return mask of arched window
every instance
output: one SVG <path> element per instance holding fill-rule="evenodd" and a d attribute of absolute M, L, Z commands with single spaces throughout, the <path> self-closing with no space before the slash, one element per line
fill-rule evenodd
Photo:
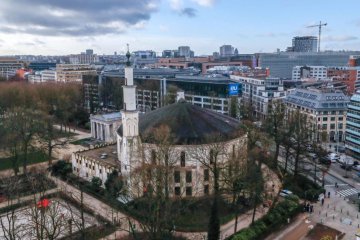
<path fill-rule="evenodd" d="M 180 163 L 181 167 L 185 167 L 185 153 L 183 150 L 180 155 Z"/>
<path fill-rule="evenodd" d="M 151 160 L 152 164 L 156 164 L 156 161 L 157 155 L 155 150 L 152 150 L 151 153 Z"/>
<path fill-rule="evenodd" d="M 215 155 L 213 149 L 211 149 L 210 152 L 210 164 L 213 164 L 215 159 Z"/>

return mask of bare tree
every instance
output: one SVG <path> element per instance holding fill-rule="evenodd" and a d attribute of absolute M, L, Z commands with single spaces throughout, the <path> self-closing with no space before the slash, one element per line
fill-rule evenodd
<path fill-rule="evenodd" d="M 285 122 L 285 113 L 286 115 L 285 107 L 284 103 L 283 103 L 279 101 L 273 101 L 270 106 L 270 108 L 267 117 L 265 121 L 265 128 L 269 134 L 273 139 L 275 143 L 275 151 L 274 158 L 272 163 L 272 167 L 277 168 L 278 158 L 279 154 L 280 146 L 284 139 L 284 127 L 286 123 Z"/>
<path fill-rule="evenodd" d="M 1 189 L 2 187 L 2 192 L 7 199 L 7 206 L 11 209 L 4 214 L 5 215 L 0 216 L 0 221 L 2 232 L 3 232 L 2 237 L 7 240 L 21 240 L 24 236 L 23 232 L 21 231 L 21 227 L 20 223 L 18 219 L 19 217 L 15 207 L 11 207 L 19 201 L 19 181 L 14 181 L 14 178 L 6 177 L 1 179 L 0 178 Z"/>

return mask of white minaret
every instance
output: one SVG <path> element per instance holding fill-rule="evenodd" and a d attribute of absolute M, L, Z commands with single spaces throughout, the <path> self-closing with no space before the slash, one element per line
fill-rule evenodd
<path fill-rule="evenodd" d="M 136 86 L 134 85 L 133 74 L 133 69 L 130 62 L 130 56 L 129 47 L 126 55 L 127 59 L 125 70 L 125 83 L 123 87 L 123 109 L 121 110 L 122 120 L 122 136 L 118 136 L 118 156 L 121 163 L 121 173 L 126 176 L 130 174 L 131 165 L 131 161 L 137 154 L 137 146 L 139 133 L 139 129 L 138 125 L 139 121 L 139 113 L 136 108 Z"/>

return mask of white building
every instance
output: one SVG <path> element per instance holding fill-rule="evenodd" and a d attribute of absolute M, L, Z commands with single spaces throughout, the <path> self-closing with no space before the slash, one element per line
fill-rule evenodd
<path fill-rule="evenodd" d="M 37 71 L 32 74 L 28 74 L 27 76 L 29 84 L 30 83 L 38 83 L 55 82 L 56 80 L 56 71 L 53 69 L 47 69 L 49 70 Z"/>
<path fill-rule="evenodd" d="M 242 93 L 243 101 L 248 104 L 252 105 L 253 110 L 256 117 L 260 119 L 264 119 L 268 113 L 269 104 L 274 100 L 281 99 L 285 97 L 286 93 L 284 89 L 282 80 L 278 78 L 271 77 L 263 78 L 256 78 L 244 77 L 235 75 L 231 75 L 230 78 L 235 81 L 241 83 L 242 87 Z"/>
<path fill-rule="evenodd" d="M 113 113 L 97 115 L 91 115 L 90 117 L 91 129 L 91 134 L 92 138 L 93 138 L 103 141 L 107 143 L 112 143 L 116 142 L 116 131 L 119 127 L 121 124 L 121 113 L 117 112 Z"/>
<path fill-rule="evenodd" d="M 42 79 L 41 72 L 36 72 L 33 74 L 29 74 L 27 75 L 28 81 L 28 82 L 33 84 L 38 83 L 42 83 Z"/>
<path fill-rule="evenodd" d="M 347 105 L 349 102 L 349 98 L 341 91 L 330 89 L 314 89 L 311 88 L 307 89 L 296 89 L 287 96 L 284 100 L 288 111 L 296 111 L 298 110 L 302 113 L 308 116 L 308 121 L 310 124 L 311 129 L 313 129 L 314 138 L 318 140 L 339 142 L 344 141 L 345 130 L 346 126 L 346 119 Z M 322 132 L 326 133 L 327 139 L 322 139 Z"/>
<path fill-rule="evenodd" d="M 54 69 L 47 69 L 49 70 L 45 70 L 41 71 L 42 81 L 43 82 L 55 82 L 56 80 L 56 70 Z"/>
<path fill-rule="evenodd" d="M 87 64 L 57 64 L 56 67 L 56 81 L 59 82 L 68 83 L 72 83 L 76 82 L 81 83 L 82 81 L 82 76 L 85 75 L 96 75 L 97 73 L 95 69 L 91 65 Z"/>
<path fill-rule="evenodd" d="M 298 81 L 302 79 L 307 79 L 311 78 L 317 80 L 323 80 L 327 79 L 327 67 L 323 66 L 294 66 L 292 72 L 292 80 Z"/>

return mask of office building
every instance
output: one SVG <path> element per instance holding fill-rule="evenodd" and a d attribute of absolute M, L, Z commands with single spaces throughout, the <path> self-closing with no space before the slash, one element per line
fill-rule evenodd
<path fill-rule="evenodd" d="M 253 110 L 253 114 L 256 118 L 261 119 L 265 119 L 268 113 L 269 107 L 272 101 L 284 98 L 285 97 L 285 93 L 283 85 L 283 81 L 278 78 L 270 77 L 250 77 L 238 75 L 230 75 L 231 80 L 235 81 L 241 84 L 242 94 L 242 101 L 252 106 Z"/>
<path fill-rule="evenodd" d="M 234 47 L 231 45 L 224 45 L 220 47 L 220 57 L 230 57 L 234 56 Z"/>
<path fill-rule="evenodd" d="M 179 57 L 183 57 L 187 58 L 194 57 L 194 52 L 192 51 L 191 50 L 189 46 L 179 46 L 178 49 Z"/>
<path fill-rule="evenodd" d="M 86 52 L 82 52 L 81 54 L 74 54 L 69 56 L 69 60 L 70 64 L 93 64 L 97 62 L 99 62 L 99 57 L 95 54 L 94 54 L 92 49 L 87 49 Z"/>
<path fill-rule="evenodd" d="M 296 66 L 293 68 L 292 75 L 292 80 L 296 81 L 300 81 L 302 79 L 306 79 L 323 80 L 327 79 L 327 67 L 323 66 Z"/>
<path fill-rule="evenodd" d="M 312 129 L 313 135 L 313 139 L 319 141 L 325 141 L 341 142 L 345 140 L 344 136 L 346 125 L 346 116 L 347 106 L 349 102 L 349 98 L 341 91 L 330 89 L 322 89 L 304 88 L 302 89 L 298 88 L 291 92 L 284 100 L 287 107 L 287 111 L 291 112 L 299 110 L 302 113 L 306 115 L 309 122 L 309 128 Z"/>
<path fill-rule="evenodd" d="M 39 83 L 56 82 L 56 70 L 54 69 L 50 69 L 46 70 L 33 72 L 28 74 L 27 77 L 29 83 Z"/>
<path fill-rule="evenodd" d="M 179 57 L 179 51 L 177 50 L 164 50 L 162 53 L 162 57 L 165 58 L 175 58 Z"/>
<path fill-rule="evenodd" d="M 293 38 L 292 43 L 292 50 L 295 52 L 317 52 L 317 50 L 318 38 L 315 36 L 297 36 Z"/>
<path fill-rule="evenodd" d="M 348 154 L 352 156 L 358 160 L 360 160 L 360 90 L 359 90 L 351 97 L 350 102 L 348 105 L 348 108 L 346 120 L 346 139 L 345 146 L 347 150 Z"/>
<path fill-rule="evenodd" d="M 56 63 L 54 62 L 31 62 L 28 67 L 30 69 L 34 71 L 40 71 L 49 69 L 56 68 Z"/>
<path fill-rule="evenodd" d="M 18 70 L 24 67 L 24 66 L 23 62 L 20 61 L 15 58 L 5 57 L 0 57 L 0 76 L 5 78 L 8 79 L 16 75 L 17 71 Z"/>
<path fill-rule="evenodd" d="M 295 66 L 323 66 L 327 67 L 338 66 L 347 66 L 349 61 L 349 57 L 352 55 L 360 54 L 360 52 L 346 51 L 341 51 L 337 52 L 289 52 L 267 53 L 259 53 L 255 55 L 255 62 L 258 67 L 269 68 L 271 73 L 271 76 L 278 77 L 282 79 L 292 79 L 292 71 Z"/>
<path fill-rule="evenodd" d="M 360 89 L 360 66 L 356 66 L 358 67 L 329 67 L 327 71 L 329 71 L 327 73 L 328 77 L 332 79 L 332 81 L 336 81 L 344 83 L 347 87 L 346 88 L 346 92 L 351 95 L 358 89 Z"/>
<path fill-rule="evenodd" d="M 73 82 L 81 83 L 82 81 L 82 76 L 85 75 L 96 75 L 97 73 L 95 69 L 89 65 L 87 64 L 57 64 L 56 67 L 56 80 L 57 82 L 70 83 L 75 83 Z"/>
<path fill-rule="evenodd" d="M 137 51 L 133 52 L 132 57 L 132 59 L 134 63 L 137 67 L 142 67 L 149 64 L 153 64 L 157 62 L 156 54 L 157 53 L 151 50 L 140 50 L 142 51 Z"/>

